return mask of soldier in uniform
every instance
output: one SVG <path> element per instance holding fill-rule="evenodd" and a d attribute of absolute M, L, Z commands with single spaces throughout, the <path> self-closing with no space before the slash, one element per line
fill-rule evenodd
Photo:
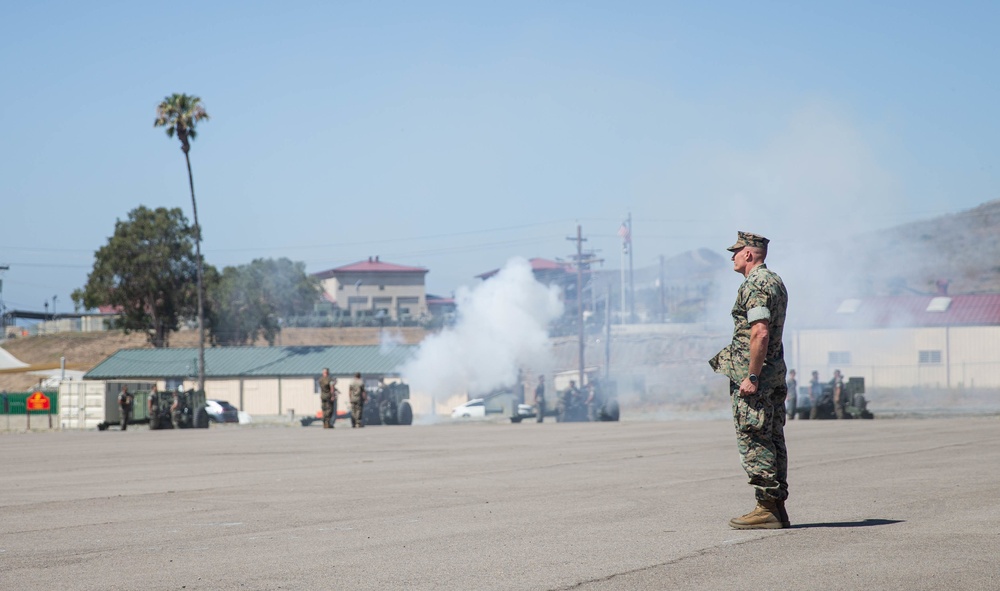
<path fill-rule="evenodd" d="M 814 370 L 811 375 L 809 395 L 811 405 L 809 419 L 814 420 L 818 418 L 818 412 L 819 404 L 822 394 L 823 387 L 819 379 L 819 375 L 818 371 Z"/>
<path fill-rule="evenodd" d="M 318 381 L 320 390 L 323 420 L 323 428 L 334 428 L 336 417 L 336 404 L 337 400 L 336 379 L 330 376 L 328 368 L 323 368 L 321 376 Z"/>
<path fill-rule="evenodd" d="M 570 380 L 569 387 L 561 394 L 559 402 L 558 410 L 559 422 L 565 422 L 574 419 L 575 409 L 577 402 L 579 392 L 575 380 Z"/>
<path fill-rule="evenodd" d="M 148 416 L 150 423 L 150 429 L 156 429 L 159 425 L 159 400 L 157 386 L 155 383 L 149 392 L 148 401 Z"/>
<path fill-rule="evenodd" d="M 125 431 L 132 414 L 134 398 L 132 394 L 128 392 L 127 385 L 122 387 L 118 397 L 118 403 L 120 410 L 120 427 L 122 431 Z"/>
<path fill-rule="evenodd" d="M 788 372 L 788 380 L 786 381 L 786 385 L 788 393 L 788 399 L 786 405 L 786 415 L 789 420 L 793 420 L 795 418 L 797 407 L 797 390 L 796 370 L 791 368 Z"/>
<path fill-rule="evenodd" d="M 782 279 L 764 264 L 769 240 L 758 235 L 740 231 L 735 244 L 727 249 L 732 253 L 735 271 L 746 277 L 739 289 L 732 311 L 734 330 L 732 342 L 709 361 L 712 369 L 729 377 L 734 421 L 742 464 L 754 489 L 757 504 L 750 513 L 730 520 L 730 526 L 737 529 L 766 529 L 791 527 L 784 505 L 788 495 L 787 470 L 787 453 L 783 431 L 787 390 L 785 379 L 786 368 L 783 356 L 782 336 L 788 297 Z"/>
<path fill-rule="evenodd" d="M 183 410 L 181 398 L 182 386 L 179 384 L 173 394 L 172 403 L 170 409 L 174 428 L 177 429 L 181 428 L 183 412 Z"/>
<path fill-rule="evenodd" d="M 835 415 L 837 419 L 843 419 L 845 418 L 848 395 L 844 387 L 843 379 L 840 370 L 836 369 L 833 373 L 833 377 L 828 384 L 832 387 L 834 409 Z"/>
<path fill-rule="evenodd" d="M 587 419 L 592 422 L 598 421 L 597 412 L 597 396 L 595 383 L 593 381 L 589 381 L 586 385 L 586 389 L 587 395 L 584 403 L 586 407 L 587 415 Z"/>
<path fill-rule="evenodd" d="M 352 428 L 360 428 L 364 426 L 363 419 L 364 404 L 367 399 L 367 393 L 360 373 L 356 373 L 349 387 L 349 393 L 351 405 L 351 412 Z"/>
<path fill-rule="evenodd" d="M 542 423 L 544 419 L 545 405 L 545 388 L 544 375 L 539 375 L 538 382 L 534 392 L 534 403 L 536 407 L 536 422 Z"/>

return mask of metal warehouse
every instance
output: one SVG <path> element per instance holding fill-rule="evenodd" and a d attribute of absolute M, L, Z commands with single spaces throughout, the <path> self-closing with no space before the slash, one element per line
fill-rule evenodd
<path fill-rule="evenodd" d="M 969 294 L 949 296 L 941 294 L 936 296 L 901 296 L 873 297 L 843 300 L 835 311 L 826 315 L 823 324 L 794 331 L 789 348 L 793 361 L 789 366 L 799 368 L 801 376 L 806 377 L 811 370 L 819 370 L 825 379 L 836 368 L 848 375 L 864 377 L 869 388 L 889 387 L 1000 388 L 1000 294 Z"/>
<path fill-rule="evenodd" d="M 373 345 L 365 346 L 216 347 L 205 350 L 205 389 L 207 398 L 228 400 L 247 413 L 263 415 L 281 415 L 289 413 L 312 415 L 320 408 L 317 380 L 323 368 L 329 368 L 331 375 L 343 381 L 359 371 L 366 380 L 384 379 L 388 382 L 399 381 L 399 369 L 416 351 L 417 345 L 396 345 L 389 347 Z M 186 389 L 197 387 L 197 348 L 171 348 L 167 349 L 123 349 L 110 356 L 84 375 L 83 379 L 108 382 L 128 382 L 143 381 L 156 382 L 161 389 L 172 389 L 180 385 Z M 345 395 L 345 383 L 340 388 Z"/>

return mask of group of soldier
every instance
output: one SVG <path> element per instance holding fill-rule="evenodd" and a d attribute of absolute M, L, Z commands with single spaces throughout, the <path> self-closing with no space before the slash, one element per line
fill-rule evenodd
<path fill-rule="evenodd" d="M 169 407 L 170 417 L 170 422 L 158 420 L 166 409 L 167 394 L 159 394 L 157 385 L 153 384 L 147 400 L 148 410 L 148 417 L 152 420 L 156 420 L 159 424 L 159 428 L 180 428 L 183 418 L 183 404 L 181 400 L 182 389 L 179 385 L 174 393 Z M 128 386 L 124 385 L 118 395 L 118 403 L 120 418 L 120 430 L 125 431 L 133 416 L 135 397 L 133 393 L 129 392 Z"/>
<path fill-rule="evenodd" d="M 339 392 L 336 387 L 337 379 L 329 374 L 329 368 L 324 368 L 318 381 L 320 392 L 323 421 L 323 429 L 333 429 L 337 416 L 337 403 Z M 351 417 L 352 428 L 364 428 L 364 406 L 368 399 L 368 394 L 359 372 L 354 375 L 349 385 L 349 396 L 351 407 Z"/>
<path fill-rule="evenodd" d="M 845 384 L 841 371 L 837 368 L 833 373 L 833 377 L 826 383 L 820 381 L 819 372 L 814 369 L 811 374 L 811 379 L 807 390 L 807 394 L 810 405 L 809 412 L 809 419 L 817 419 L 823 408 L 832 406 L 833 414 L 836 419 L 850 418 L 848 408 L 853 405 L 852 396 Z M 786 403 L 786 412 L 789 419 L 794 419 L 799 412 L 799 406 L 805 406 L 798 404 L 798 385 L 796 377 L 796 371 L 793 369 L 788 372 L 787 386 L 789 394 Z M 801 410 L 804 418 L 805 409 Z"/>
<path fill-rule="evenodd" d="M 558 394 L 557 407 L 557 421 L 599 421 L 598 413 L 603 401 L 600 386 L 597 380 L 590 381 L 582 389 L 578 387 L 575 380 L 571 380 L 568 388 Z M 546 408 L 545 399 L 545 380 L 544 375 L 539 375 L 534 395 L 536 422 L 543 422 Z"/>

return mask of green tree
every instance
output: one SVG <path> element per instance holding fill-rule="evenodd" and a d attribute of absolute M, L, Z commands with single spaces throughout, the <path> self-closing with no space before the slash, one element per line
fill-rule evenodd
<path fill-rule="evenodd" d="M 209 290 L 208 297 L 212 314 L 211 329 L 213 342 L 222 345 L 240 345 L 251 344 L 261 336 L 272 346 L 281 329 L 280 318 L 307 313 L 313 309 L 322 291 L 319 281 L 305 272 L 305 264 L 282 258 L 277 260 L 269 259 L 256 259 L 248 265 L 224 268 L 218 279 Z"/>
<path fill-rule="evenodd" d="M 201 229 L 199 225 L 191 165 L 189 156 L 190 142 L 196 138 L 196 126 L 199 121 L 209 120 L 209 116 L 203 106 L 199 97 L 175 93 L 162 101 L 158 106 L 154 127 L 165 127 L 168 137 L 177 136 L 181 143 L 181 148 L 184 154 L 188 173 L 192 204 L 195 236 L 195 246 L 197 261 L 197 299 L 199 334 L 198 378 L 199 390 L 204 390 L 205 375 L 204 370 L 205 319 L 204 308 L 204 273 L 200 251 Z"/>
<path fill-rule="evenodd" d="M 107 306 L 120 310 L 121 316 L 116 326 L 127 332 L 145 332 L 150 343 L 157 348 L 169 346 L 169 333 L 178 329 L 179 319 L 191 317 L 197 296 L 193 287 L 197 274 L 197 262 L 192 250 L 194 231 L 179 208 L 153 210 L 141 206 L 129 212 L 127 221 L 117 220 L 114 233 L 96 253 L 94 266 L 84 287 L 73 292 L 72 299 L 78 305 L 88 308 Z"/>

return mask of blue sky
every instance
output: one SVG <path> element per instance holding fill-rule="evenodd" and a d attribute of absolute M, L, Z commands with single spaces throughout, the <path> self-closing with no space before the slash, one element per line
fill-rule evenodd
<path fill-rule="evenodd" d="M 636 267 L 698 247 L 725 248 L 741 228 L 770 236 L 773 259 L 819 239 L 956 212 L 999 198 L 1000 78 L 996 77 L 998 3 L 546 2 L 176 2 L 167 5 L 129 2 L 41 2 L 8 5 L 0 22 L 0 79 L 6 103 L 0 114 L 0 194 L 3 206 L 0 264 L 8 264 L 1 293 L 8 308 L 39 310 L 56 295 L 58 312 L 71 309 L 70 293 L 85 283 L 95 252 L 134 207 L 180 207 L 192 217 L 180 144 L 152 126 L 156 104 L 174 91 L 200 96 L 213 120 L 201 124 L 191 155 L 207 262 L 220 268 L 262 257 L 287 257 L 320 271 L 377 255 L 389 262 L 427 267 L 428 291 L 445 296 L 513 256 L 556 258 L 571 255 L 577 223 L 609 269 L 619 266 L 617 228 L 631 212 Z"/>

